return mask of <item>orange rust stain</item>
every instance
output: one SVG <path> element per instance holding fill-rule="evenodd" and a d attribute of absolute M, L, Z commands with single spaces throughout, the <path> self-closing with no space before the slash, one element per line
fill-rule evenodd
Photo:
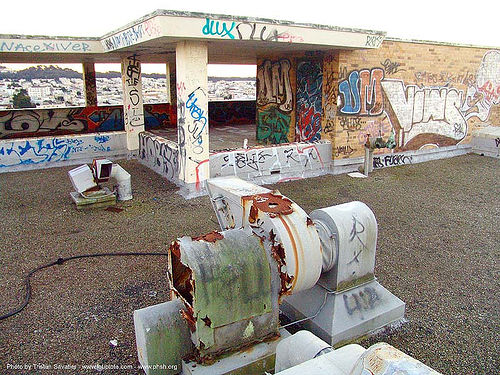
<path fill-rule="evenodd" d="M 285 251 L 281 243 L 275 241 L 276 236 L 273 230 L 270 230 L 269 238 L 272 244 L 271 249 L 271 254 L 274 260 L 277 262 L 281 285 L 279 297 L 289 294 L 292 287 L 290 284 L 294 281 L 294 277 L 289 275 L 285 272 L 281 272 L 281 267 L 286 266 L 285 257 Z"/>
<path fill-rule="evenodd" d="M 194 314 L 193 310 L 190 306 L 186 306 L 186 310 L 180 310 L 181 315 L 186 321 L 190 330 L 192 333 L 196 331 L 196 318 L 194 318 Z"/>
<path fill-rule="evenodd" d="M 288 215 L 293 212 L 292 201 L 285 197 L 279 194 L 269 193 L 264 193 L 248 196 L 242 197 L 242 201 L 252 201 L 252 204 L 250 212 L 249 221 L 252 223 L 256 221 L 257 215 L 257 210 L 268 213 L 270 217 L 275 217 L 279 215 Z"/>
<path fill-rule="evenodd" d="M 180 246 L 178 241 L 173 241 L 170 246 L 169 249 L 169 250 L 179 258 L 180 258 Z"/>
<path fill-rule="evenodd" d="M 289 226 L 283 217 L 279 217 L 286 230 L 291 241 L 294 254 L 295 266 L 295 273 L 297 276 L 299 272 L 298 253 L 297 246 L 292 232 Z M 297 281 L 297 277 L 293 277 L 292 284 L 290 291 L 292 291 L 295 287 Z"/>
<path fill-rule="evenodd" d="M 208 242 L 214 243 L 218 240 L 222 240 L 224 237 L 222 234 L 216 231 L 213 231 L 211 232 L 201 236 L 195 237 L 193 239 L 194 241 L 198 241 L 202 240 Z"/>

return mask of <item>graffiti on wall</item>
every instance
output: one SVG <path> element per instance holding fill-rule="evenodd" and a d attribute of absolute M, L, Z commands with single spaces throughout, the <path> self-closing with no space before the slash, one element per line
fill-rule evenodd
<path fill-rule="evenodd" d="M 403 82 L 398 80 L 383 80 L 382 85 L 388 100 L 386 111 L 396 134 L 400 148 L 405 149 L 417 149 L 428 144 L 443 146 L 455 145 L 467 136 L 467 123 L 460 110 L 464 95 L 463 91 L 452 88 L 430 88 L 411 85 L 405 86 Z"/>
<path fill-rule="evenodd" d="M 320 61 L 300 61 L 297 66 L 297 92 L 296 97 L 297 103 L 296 132 L 295 141 L 318 141 L 321 137 L 322 98 L 322 83 L 323 79 L 322 64 Z"/>
<path fill-rule="evenodd" d="M 87 133 L 124 130 L 123 106 L 91 106 L 87 107 L 67 108 L 13 110 L 0 111 L 0 138 L 21 138 L 39 136 Z M 174 108 L 169 103 L 144 104 L 144 112 L 146 129 L 160 128 L 170 126 L 175 126 L 176 116 Z"/>
<path fill-rule="evenodd" d="M 93 137 L 79 138 L 72 138 L 68 137 L 60 138 L 51 137 L 31 140 L 15 140 L 7 143 L 3 143 L 0 147 L 0 168 L 19 166 L 34 165 L 57 162 L 66 161 L 78 154 L 96 154 L 101 154 L 114 151 L 110 137 L 105 135 L 97 135 Z"/>
<path fill-rule="evenodd" d="M 291 113 L 293 109 L 293 96 L 290 77 L 291 62 L 287 59 L 276 61 L 266 60 L 258 66 L 257 73 L 257 109 L 258 113 L 257 120 L 257 141 L 264 143 L 281 143 L 288 142 L 287 135 L 288 135 L 291 119 Z"/>
<path fill-rule="evenodd" d="M 348 142 L 352 133 L 358 132 L 358 143 L 363 144 L 366 140 L 366 134 L 373 136 L 384 136 L 393 131 L 396 136 L 397 150 L 415 150 L 430 145 L 437 147 L 456 145 L 466 138 L 470 127 L 469 120 L 475 118 L 485 123 L 490 115 L 492 106 L 500 104 L 500 51 L 494 50 L 485 53 L 475 76 L 471 72 L 460 73 L 446 72 L 432 73 L 423 71 L 414 73 L 417 84 L 406 84 L 403 80 L 385 77 L 404 71 L 402 64 L 388 59 L 381 61 L 382 68 L 356 70 L 349 72 L 344 68 L 340 68 L 342 80 L 338 83 L 341 102 L 339 106 L 340 120 L 340 131 L 346 131 Z M 348 147 L 340 146 L 345 148 L 337 150 L 339 155 L 345 155 Z M 454 87 L 454 83 L 466 86 L 466 90 Z M 374 118 L 374 122 L 363 120 L 368 118 Z"/>
<path fill-rule="evenodd" d="M 161 175 L 172 181 L 177 181 L 180 168 L 179 159 L 179 149 L 176 143 L 154 135 L 147 132 L 141 132 L 139 136 L 139 157 L 141 161 Z"/>
<path fill-rule="evenodd" d="M 412 163 L 413 157 L 403 154 L 389 154 L 391 155 L 379 156 L 373 156 L 373 168 L 376 169 L 393 166 L 406 165 Z"/>
<path fill-rule="evenodd" d="M 0 42 L 0 52 L 21 52 L 36 53 L 53 52 L 64 53 L 87 52 L 92 52 L 92 47 L 89 43 L 72 41 L 50 41 L 24 40 L 20 39 L 18 40 L 4 40 Z"/>
<path fill-rule="evenodd" d="M 247 22 L 223 21 L 206 18 L 201 30 L 203 35 L 208 36 L 215 36 L 227 39 L 252 40 L 269 41 L 279 41 L 291 43 L 296 42 L 302 42 L 303 38 L 300 36 L 294 35 L 288 32 L 279 33 L 277 28 L 271 28 L 268 26 L 251 22 Z"/>
<path fill-rule="evenodd" d="M 352 71 L 347 78 L 339 83 L 339 92 L 342 96 L 342 105 L 339 110 L 343 114 L 366 116 L 364 115 L 374 116 L 381 115 L 383 108 L 383 102 L 381 82 L 384 78 L 384 71 L 380 68 L 374 68 L 370 70 L 366 69 L 358 71 Z"/>
<path fill-rule="evenodd" d="M 476 79 L 474 83 L 469 85 L 467 91 L 465 99 L 461 109 L 466 119 L 476 117 L 485 122 L 489 117 L 492 106 L 500 104 L 500 51 L 496 50 L 490 50 L 483 57 L 479 68 L 476 75 Z"/>
<path fill-rule="evenodd" d="M 262 176 L 274 174 L 293 174 L 300 175 L 306 171 L 312 171 L 321 170 L 326 167 L 331 159 L 331 143 L 323 141 L 318 142 L 290 144 L 278 146 L 264 147 L 257 147 L 249 149 L 215 153 L 210 155 L 210 163 L 211 177 L 215 177 L 233 175 L 245 177 L 249 177 Z"/>
<path fill-rule="evenodd" d="M 243 101 L 216 101 L 208 103 L 209 119 L 210 125 L 233 125 L 254 124 L 256 117 L 256 102 L 252 100 L 247 100 Z"/>
<path fill-rule="evenodd" d="M 144 41 L 161 35 L 161 28 L 154 18 L 145 21 L 139 25 L 135 25 L 106 38 L 101 42 L 105 51 L 110 51 L 130 46 L 130 45 Z"/>

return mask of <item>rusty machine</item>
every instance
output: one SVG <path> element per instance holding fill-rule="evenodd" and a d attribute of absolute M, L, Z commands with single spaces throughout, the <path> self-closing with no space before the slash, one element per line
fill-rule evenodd
<path fill-rule="evenodd" d="M 273 370 L 276 347 L 281 338 L 289 336 L 285 325 L 280 326 L 280 310 L 288 319 L 288 325 L 299 323 L 329 344 L 337 345 L 403 319 L 405 304 L 378 283 L 374 275 L 375 256 L 377 237 L 377 224 L 373 212 L 362 202 L 353 202 L 316 210 L 309 215 L 293 201 L 279 193 L 234 177 L 225 177 L 208 180 L 207 187 L 221 230 L 197 237 L 183 237 L 172 243 L 169 250 L 168 273 L 171 289 L 171 301 L 134 311 L 134 320 L 139 360 L 146 373 L 219 374 L 237 372 L 251 374 Z"/>

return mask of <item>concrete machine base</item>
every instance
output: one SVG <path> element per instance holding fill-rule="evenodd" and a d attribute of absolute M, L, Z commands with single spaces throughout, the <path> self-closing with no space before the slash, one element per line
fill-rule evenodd
<path fill-rule="evenodd" d="M 287 317 L 294 321 L 310 317 L 314 317 L 302 323 L 302 325 L 319 337 L 333 346 L 339 346 L 347 341 L 367 334 L 395 322 L 399 321 L 404 317 L 405 303 L 391 293 L 376 281 L 376 279 L 356 287 L 340 292 L 330 292 L 318 284 L 310 290 L 286 297 L 280 308 Z"/>

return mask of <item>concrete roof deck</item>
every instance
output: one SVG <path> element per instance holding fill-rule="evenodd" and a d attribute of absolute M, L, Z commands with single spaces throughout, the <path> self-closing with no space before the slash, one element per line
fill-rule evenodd
<path fill-rule="evenodd" d="M 409 321 L 399 330 L 361 341 L 364 347 L 378 341 L 385 341 L 443 373 L 492 374 L 498 371 L 498 259 L 500 255 L 498 227 L 499 206 L 500 186 L 498 182 L 500 161 L 474 154 L 426 163 L 376 170 L 366 179 L 352 179 L 346 175 L 321 177 L 272 185 L 309 212 L 315 209 L 355 200 L 365 201 L 375 213 L 379 229 L 375 274 L 383 285 L 407 304 L 406 316 Z M 182 235 L 196 236 L 219 228 L 208 196 L 187 201 L 176 193 L 177 187 L 134 160 L 118 162 L 132 175 L 133 200 L 117 204 L 124 211 L 116 213 L 103 210 L 77 211 L 68 194 L 72 189 L 67 174 L 69 167 L 2 174 L 0 189 L 1 234 L 0 253 L 0 311 L 4 313 L 20 304 L 24 292 L 23 277 L 29 270 L 62 257 L 92 253 L 166 251 L 171 241 Z M 96 369 L 83 370 L 82 365 L 131 366 L 105 373 L 139 374 L 132 316 L 133 310 L 168 300 L 168 286 L 165 257 L 102 257 L 71 261 L 36 273 L 32 280 L 33 296 L 27 308 L 17 315 L 0 322 L 0 361 L 2 374 L 19 374 L 19 370 L 7 369 L 5 364 L 75 365 L 74 371 L 24 371 L 28 373 L 55 373 L 96 374 Z M 116 347 L 109 345 L 114 338 L 119 342 Z"/>

